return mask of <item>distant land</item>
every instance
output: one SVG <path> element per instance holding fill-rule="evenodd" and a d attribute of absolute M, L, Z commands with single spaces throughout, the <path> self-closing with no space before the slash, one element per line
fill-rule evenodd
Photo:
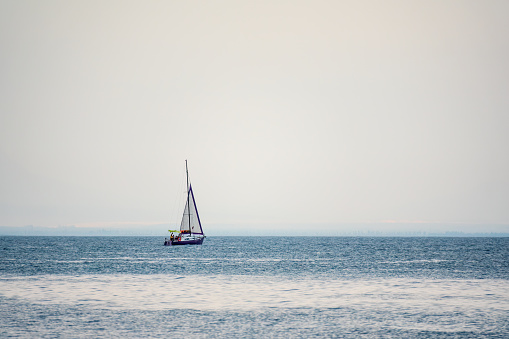
<path fill-rule="evenodd" d="M 204 226 L 205 234 L 209 236 L 334 236 L 373 237 L 380 236 L 423 237 L 509 237 L 509 225 L 489 225 L 420 223 L 416 224 L 408 223 L 389 224 L 385 223 L 353 223 L 351 224 L 212 224 Z M 179 228 L 165 224 L 134 224 L 125 225 L 119 224 L 113 226 L 103 227 L 97 226 L 91 227 L 69 225 L 52 227 L 30 225 L 18 227 L 6 226 L 0 226 L 0 236 L 162 236 L 166 236 L 170 227 L 174 229 Z"/>

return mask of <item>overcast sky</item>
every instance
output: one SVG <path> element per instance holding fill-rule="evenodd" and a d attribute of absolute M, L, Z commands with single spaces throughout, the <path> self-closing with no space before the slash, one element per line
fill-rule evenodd
<path fill-rule="evenodd" d="M 206 234 L 208 225 L 234 225 L 239 229 L 278 224 L 343 224 L 391 222 L 417 223 L 476 224 L 479 232 L 496 223 L 509 232 L 509 1 L 495 1 L 113 1 L 0 1 L 0 226 L 112 225 L 116 223 L 175 223 L 181 219 L 185 158 L 189 161 L 193 188 Z"/>

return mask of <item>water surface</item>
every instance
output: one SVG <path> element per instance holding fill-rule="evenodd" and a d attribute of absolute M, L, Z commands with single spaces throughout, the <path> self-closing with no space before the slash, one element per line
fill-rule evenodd
<path fill-rule="evenodd" d="M 163 238 L 149 237 L 0 237 L 0 337 L 69 337 L 98 336 L 159 337 L 165 336 L 216 337 L 398 337 L 482 337 L 505 338 L 509 332 L 509 238 L 447 238 L 261 237 L 208 237 L 202 246 L 162 246 Z"/>

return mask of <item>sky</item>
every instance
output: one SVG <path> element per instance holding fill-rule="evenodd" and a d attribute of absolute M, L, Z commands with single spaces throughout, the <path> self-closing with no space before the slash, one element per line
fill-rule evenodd
<path fill-rule="evenodd" d="M 123 225 L 161 225 L 162 232 L 179 221 L 184 207 L 186 160 L 205 233 L 258 230 L 282 229 L 355 231 L 370 224 L 371 229 L 421 231 L 434 224 L 433 229 L 475 232 L 509 232 L 509 1 L 193 1 L 49 1 L 0 0 L 0 227 L 93 227 L 122 229 Z"/>

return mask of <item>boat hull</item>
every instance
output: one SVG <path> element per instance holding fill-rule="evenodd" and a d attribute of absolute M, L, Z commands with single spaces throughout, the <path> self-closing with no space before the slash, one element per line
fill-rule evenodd
<path fill-rule="evenodd" d="M 202 238 L 193 239 L 187 240 L 180 240 L 182 241 L 175 240 L 171 241 L 173 240 L 166 239 L 164 243 L 165 246 L 184 245 L 200 245 L 203 243 L 204 237 Z"/>

